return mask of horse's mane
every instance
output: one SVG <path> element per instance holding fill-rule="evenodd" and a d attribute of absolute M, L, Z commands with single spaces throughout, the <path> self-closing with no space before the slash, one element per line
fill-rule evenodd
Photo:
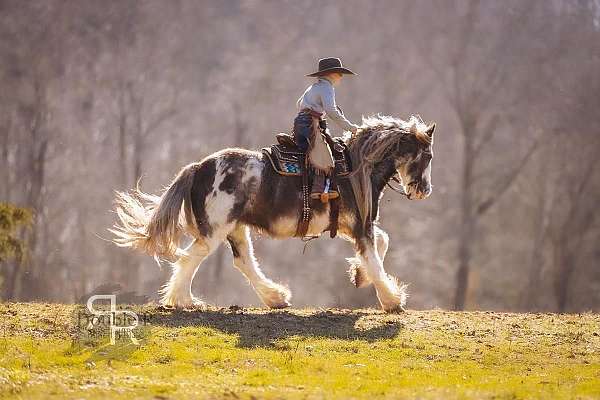
<path fill-rule="evenodd" d="M 345 131 L 344 138 L 347 144 L 354 142 L 358 142 L 367 138 L 373 138 L 372 134 L 376 132 L 381 134 L 379 139 L 383 139 L 390 134 L 414 135 L 421 143 L 427 144 L 431 144 L 431 137 L 426 134 L 427 126 L 419 116 L 411 115 L 408 121 L 402 119 L 389 116 L 377 115 L 362 118 L 362 124 L 359 131 L 355 134 Z M 382 145 L 389 140 L 379 140 L 378 143 Z"/>
<path fill-rule="evenodd" d="M 372 194 L 371 175 L 374 165 L 383 160 L 389 153 L 391 149 L 397 150 L 403 140 L 409 135 L 413 135 L 420 142 L 424 144 L 431 144 L 431 137 L 426 133 L 427 125 L 417 116 L 411 116 L 407 121 L 389 116 L 377 115 L 363 118 L 361 128 L 354 134 L 345 132 L 344 140 L 349 147 L 352 164 L 356 169 L 352 174 L 350 179 L 360 215 L 364 228 L 371 217 L 372 208 Z"/>

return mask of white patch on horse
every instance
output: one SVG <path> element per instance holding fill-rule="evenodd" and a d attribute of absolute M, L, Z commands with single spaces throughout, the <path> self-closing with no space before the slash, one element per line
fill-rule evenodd
<path fill-rule="evenodd" d="M 213 190 L 216 194 L 216 196 L 212 195 L 207 196 L 205 200 L 205 208 L 209 224 L 213 227 L 217 227 L 222 226 L 227 223 L 227 217 L 234 206 L 235 196 L 224 191 L 219 190 L 218 188 L 229 173 L 224 167 L 221 159 L 217 159 L 216 166 L 216 173 L 213 185 Z"/>
<path fill-rule="evenodd" d="M 245 183 L 252 178 L 260 179 L 262 172 L 263 168 L 263 164 L 257 159 L 250 159 L 246 162 L 245 167 L 244 176 L 241 183 Z"/>
<path fill-rule="evenodd" d="M 249 199 L 245 207 L 246 211 L 252 208 L 255 201 L 257 192 L 260 185 L 262 174 L 263 168 L 263 164 L 257 159 L 250 159 L 245 163 L 244 173 L 242 179 L 242 187 L 248 188 L 248 193 Z M 254 180 L 254 187 L 249 184 L 251 180 Z"/>

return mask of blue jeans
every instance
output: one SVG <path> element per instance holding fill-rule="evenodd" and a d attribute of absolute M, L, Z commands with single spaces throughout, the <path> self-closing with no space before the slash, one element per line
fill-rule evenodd
<path fill-rule="evenodd" d="M 299 113 L 294 120 L 293 130 L 294 136 L 297 146 L 304 152 L 308 151 L 309 144 L 309 140 L 313 130 L 312 124 L 313 122 L 313 118 L 310 114 L 304 113 Z"/>

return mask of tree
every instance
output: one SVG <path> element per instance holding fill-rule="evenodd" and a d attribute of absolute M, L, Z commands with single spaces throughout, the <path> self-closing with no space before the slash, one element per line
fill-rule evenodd
<path fill-rule="evenodd" d="M 456 115 L 462 142 L 462 156 L 458 233 L 458 266 L 455 279 L 454 309 L 463 310 L 466 305 L 474 247 L 478 237 L 478 222 L 502 197 L 511 187 L 537 148 L 537 139 L 527 144 L 515 144 L 518 150 L 516 159 L 503 161 L 511 166 L 498 168 L 489 168 L 489 155 L 495 151 L 494 140 L 498 132 L 517 131 L 521 129 L 518 120 L 520 108 L 525 105 L 518 100 L 531 89 L 515 70 L 518 65 L 525 74 L 531 72 L 521 68 L 525 59 L 535 65 L 540 64 L 546 55 L 532 52 L 533 43 L 518 39 L 524 37 L 538 26 L 531 22 L 537 20 L 531 4 L 519 2 L 486 7 L 477 0 L 456 3 L 441 2 L 436 4 L 445 11 L 435 13 L 448 21 L 431 21 L 429 33 L 430 42 L 424 55 L 429 65 L 444 82 L 444 94 Z M 513 140 L 518 141 L 519 137 L 515 135 Z"/>
<path fill-rule="evenodd" d="M 32 214 L 30 210 L 24 208 L 20 208 L 7 203 L 0 203 L 0 266 L 4 265 L 0 275 L 2 279 L 1 284 L 4 293 L 2 297 L 6 299 L 13 299 L 17 274 L 17 270 L 23 262 L 26 251 L 26 244 L 20 237 L 22 230 L 30 225 L 32 221 Z M 14 260 L 15 264 L 11 268 L 7 265 L 9 260 Z"/>

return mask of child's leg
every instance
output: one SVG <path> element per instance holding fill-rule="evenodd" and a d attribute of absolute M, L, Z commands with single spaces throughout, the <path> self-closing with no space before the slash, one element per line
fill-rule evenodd
<path fill-rule="evenodd" d="M 313 178 L 313 181 L 311 191 L 312 194 L 318 194 L 323 193 L 325 189 L 326 177 L 325 175 L 319 174 L 315 174 Z"/>
<path fill-rule="evenodd" d="M 295 118 L 293 127 L 294 133 L 294 138 L 298 147 L 304 152 L 308 151 L 309 143 L 309 139 L 312 132 L 312 118 L 310 115 L 300 114 Z"/>
<path fill-rule="evenodd" d="M 298 147 L 302 152 L 306 152 L 308 150 L 309 144 L 307 136 L 303 135 L 297 135 L 295 139 Z"/>

